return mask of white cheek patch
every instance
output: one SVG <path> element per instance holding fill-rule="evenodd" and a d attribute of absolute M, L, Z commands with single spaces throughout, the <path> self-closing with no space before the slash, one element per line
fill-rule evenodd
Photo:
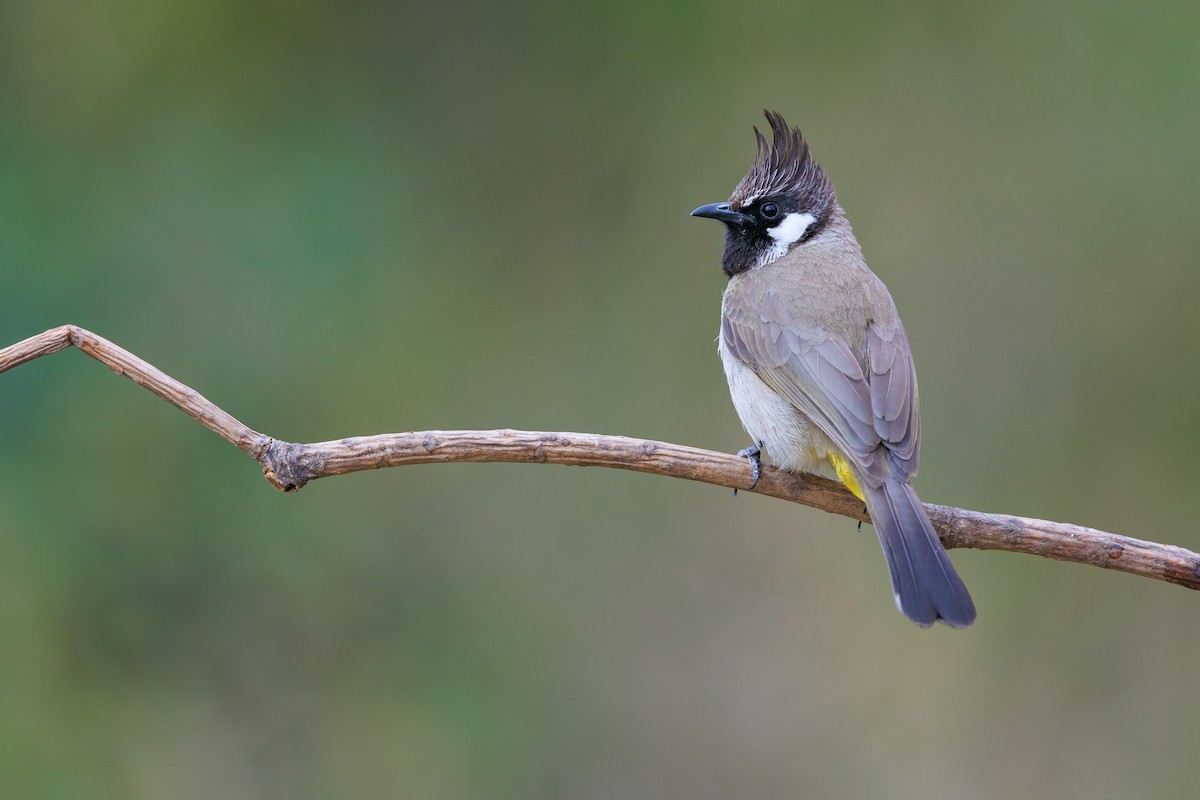
<path fill-rule="evenodd" d="M 792 212 L 786 215 L 781 222 L 767 231 L 768 235 L 778 243 L 785 246 L 791 245 L 800 239 L 816 219 L 812 214 Z"/>
<path fill-rule="evenodd" d="M 801 239 L 816 219 L 813 214 L 791 212 L 780 223 L 767 231 L 773 242 L 759 257 L 758 266 L 764 266 L 773 262 L 787 253 L 792 244 Z"/>

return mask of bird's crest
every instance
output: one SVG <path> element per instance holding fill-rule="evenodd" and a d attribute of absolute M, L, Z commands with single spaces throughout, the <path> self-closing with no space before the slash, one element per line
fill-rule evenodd
<path fill-rule="evenodd" d="M 808 146 L 799 129 L 790 127 L 778 112 L 765 109 L 764 113 L 772 131 L 773 141 L 769 142 L 758 128 L 754 128 L 758 149 L 756 157 L 748 173 L 735 188 L 729 202 L 735 208 L 740 208 L 758 199 L 785 194 L 811 200 L 814 207 L 827 208 L 834 202 L 834 188 L 822 168 L 812 157 Z"/>

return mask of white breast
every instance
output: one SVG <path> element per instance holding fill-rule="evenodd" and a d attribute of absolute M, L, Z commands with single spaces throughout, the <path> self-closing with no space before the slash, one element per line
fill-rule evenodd
<path fill-rule="evenodd" d="M 827 438 L 787 401 L 768 386 L 745 364 L 727 352 L 722 339 L 718 338 L 720 355 L 729 386 L 732 400 L 744 428 L 754 441 L 763 443 L 773 462 L 782 469 L 795 472 L 808 472 L 831 476 L 831 470 L 825 459 L 825 451 L 829 449 Z"/>

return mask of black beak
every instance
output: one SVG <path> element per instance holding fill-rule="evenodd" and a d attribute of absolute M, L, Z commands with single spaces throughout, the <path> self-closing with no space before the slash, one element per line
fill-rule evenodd
<path fill-rule="evenodd" d="M 703 205 L 691 212 L 691 216 L 716 219 L 731 225 L 743 225 L 754 222 L 752 217 L 733 210 L 728 202 Z"/>

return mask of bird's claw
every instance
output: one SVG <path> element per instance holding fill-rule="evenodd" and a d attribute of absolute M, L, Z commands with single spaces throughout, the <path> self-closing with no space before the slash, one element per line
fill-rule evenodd
<path fill-rule="evenodd" d="M 752 482 L 747 488 L 748 492 L 754 490 L 761 477 L 761 455 L 763 444 L 762 442 L 757 442 L 737 452 L 737 455 L 748 460 L 752 473 Z M 734 493 L 735 499 L 738 491 L 735 488 Z"/>

